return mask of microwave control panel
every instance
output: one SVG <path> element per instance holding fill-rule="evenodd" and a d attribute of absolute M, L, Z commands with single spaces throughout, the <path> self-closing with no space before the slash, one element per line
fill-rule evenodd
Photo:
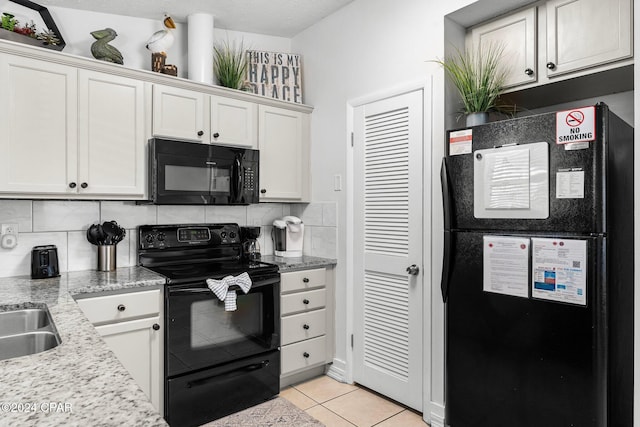
<path fill-rule="evenodd" d="M 253 169 L 247 166 L 244 170 L 244 189 L 248 191 L 254 191 L 255 187 L 255 173 Z"/>

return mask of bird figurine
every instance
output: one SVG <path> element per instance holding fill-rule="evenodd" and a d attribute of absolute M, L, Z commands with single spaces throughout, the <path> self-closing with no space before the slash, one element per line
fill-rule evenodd
<path fill-rule="evenodd" d="M 172 18 L 168 15 L 164 13 L 164 17 L 163 24 L 165 29 L 155 32 L 148 41 L 145 47 L 153 53 L 163 53 L 166 57 L 166 52 L 172 45 L 174 41 L 174 36 L 171 31 L 176 28 L 176 26 Z"/>
<path fill-rule="evenodd" d="M 123 65 L 123 57 L 120 51 L 114 47 L 108 44 L 110 42 L 115 39 L 117 35 L 116 31 L 110 28 L 106 28 L 102 30 L 97 30 L 90 33 L 97 41 L 91 45 L 91 53 L 96 59 Z"/>

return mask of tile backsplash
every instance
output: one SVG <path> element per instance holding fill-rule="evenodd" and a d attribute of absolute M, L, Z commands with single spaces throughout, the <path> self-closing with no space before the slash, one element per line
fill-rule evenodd
<path fill-rule="evenodd" d="M 30 254 L 33 246 L 51 244 L 57 245 L 60 271 L 94 270 L 97 265 L 97 248 L 86 240 L 86 230 L 92 224 L 114 219 L 127 230 L 126 238 L 117 245 L 117 265 L 121 267 L 136 265 L 136 226 L 146 224 L 209 223 L 233 222 L 241 225 L 260 226 L 262 231 L 259 241 L 263 255 L 273 254 L 271 235 L 273 221 L 285 215 L 299 216 L 305 224 L 304 251 L 306 255 L 335 258 L 337 245 L 336 206 L 334 202 L 317 202 L 306 204 L 290 204 L 266 203 L 244 206 L 169 206 L 137 205 L 133 202 L 111 201 L 60 201 L 38 200 L 0 200 L 0 223 L 18 223 L 18 245 L 13 249 L 0 248 L 0 277 L 5 277 L 30 274 Z"/>

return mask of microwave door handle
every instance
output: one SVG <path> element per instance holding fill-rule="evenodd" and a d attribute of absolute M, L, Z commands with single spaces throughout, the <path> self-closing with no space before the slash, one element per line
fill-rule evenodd
<path fill-rule="evenodd" d="M 233 200 L 236 202 L 240 202 L 241 195 L 242 181 L 242 168 L 240 159 L 240 155 L 236 155 L 233 168 L 234 170 L 234 177 L 233 175 L 234 183 L 234 189 Z"/>

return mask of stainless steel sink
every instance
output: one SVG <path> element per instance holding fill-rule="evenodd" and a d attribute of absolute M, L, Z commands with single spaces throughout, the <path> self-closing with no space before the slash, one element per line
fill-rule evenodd
<path fill-rule="evenodd" d="M 29 308 L 23 309 L 0 312 L 0 336 L 11 335 L 25 332 L 36 331 L 42 328 L 45 328 L 51 324 L 51 318 L 47 310 L 42 308 Z"/>
<path fill-rule="evenodd" d="M 53 348 L 60 344 L 60 340 L 57 333 L 46 331 L 40 331 L 36 332 L 29 332 L 13 335 L 0 337 L 0 360 L 29 355 L 39 353 Z"/>
<path fill-rule="evenodd" d="M 53 348 L 60 344 L 61 340 L 50 314 L 45 304 L 29 303 L 27 308 L 16 309 L 11 306 L 0 307 L 0 360 L 29 355 L 39 353 Z"/>

